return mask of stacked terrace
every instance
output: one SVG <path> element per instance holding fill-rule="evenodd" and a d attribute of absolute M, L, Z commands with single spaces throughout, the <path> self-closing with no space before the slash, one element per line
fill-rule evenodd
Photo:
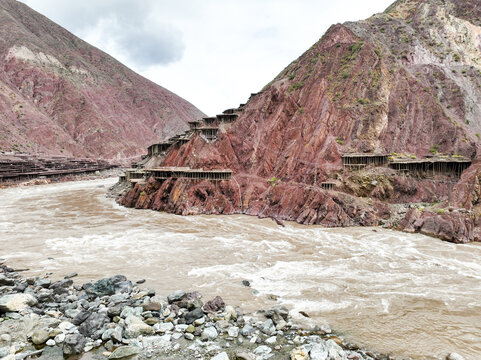
<path fill-rule="evenodd" d="M 14 181 L 27 180 L 39 177 L 56 177 L 64 175 L 76 174 L 93 172 L 112 168 L 117 166 L 103 160 L 83 159 L 76 159 L 56 156 L 48 157 L 44 157 L 38 156 L 21 154 L 23 155 L 0 155 L 0 182 L 7 181 Z"/>
<path fill-rule="evenodd" d="M 472 160 L 461 156 L 443 156 L 441 155 L 419 159 L 414 156 L 390 156 L 386 154 L 363 154 L 353 153 L 341 155 L 344 168 L 354 171 L 358 171 L 370 166 L 377 166 L 388 167 L 401 172 L 422 176 L 438 175 L 442 175 L 460 177 L 463 172 L 472 165 Z"/>
<path fill-rule="evenodd" d="M 403 172 L 408 173 L 427 176 L 442 175 L 460 177 L 464 171 L 470 167 L 472 163 L 470 159 L 460 156 L 437 156 L 435 157 L 427 158 L 423 159 L 395 158 L 390 161 L 389 165 L 392 169 Z"/>
<path fill-rule="evenodd" d="M 220 124 L 226 124 L 235 122 L 239 115 L 239 113 L 243 111 L 245 104 L 241 104 L 238 108 L 227 109 L 223 113 L 213 117 L 205 117 L 201 119 L 190 121 L 188 123 L 190 129 L 179 135 L 170 138 L 165 142 L 154 144 L 148 147 L 148 157 L 163 155 L 171 147 L 176 145 L 181 146 L 189 142 L 193 135 L 197 133 L 208 142 L 216 141 L 218 137 L 219 127 Z M 139 162 L 135 166 L 141 165 Z"/>
<path fill-rule="evenodd" d="M 346 154 L 342 155 L 342 161 L 344 167 L 350 170 L 359 170 L 363 169 L 368 166 L 384 166 L 388 164 L 388 154 L 376 154 L 352 153 L 350 154 Z"/>
<path fill-rule="evenodd" d="M 188 179 L 194 181 L 210 180 L 211 181 L 219 181 L 230 180 L 232 176 L 232 171 L 228 169 L 216 170 L 192 169 L 188 167 L 161 167 L 163 168 L 149 169 L 144 169 L 140 170 L 136 169 L 129 169 L 126 171 L 124 176 L 121 176 L 120 181 L 128 181 L 132 183 L 144 182 L 148 178 L 152 177 L 159 181 L 163 181 L 169 179 Z"/>

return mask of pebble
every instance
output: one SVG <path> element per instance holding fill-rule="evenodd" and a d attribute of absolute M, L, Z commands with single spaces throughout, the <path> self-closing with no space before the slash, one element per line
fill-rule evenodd
<path fill-rule="evenodd" d="M 218 334 L 218 333 L 215 327 L 211 326 L 212 327 L 206 327 L 202 333 L 201 335 L 201 339 L 203 340 L 207 340 L 211 341 L 217 338 Z"/>
<path fill-rule="evenodd" d="M 241 331 L 241 334 L 246 337 L 251 336 L 255 331 L 254 327 L 248 324 L 244 326 Z"/>
<path fill-rule="evenodd" d="M 277 336 L 273 336 L 271 337 L 266 339 L 265 342 L 265 343 L 270 344 L 271 344 L 271 345 L 276 343 L 277 341 Z"/>
<path fill-rule="evenodd" d="M 262 332 L 267 335 L 272 335 L 275 333 L 276 329 L 272 319 L 268 319 L 263 323 L 262 324 L 259 328 L 261 331 Z"/>
<path fill-rule="evenodd" d="M 204 324 L 206 320 L 205 317 L 204 317 L 197 319 L 193 322 L 194 326 L 199 326 Z"/>
<path fill-rule="evenodd" d="M 66 335 L 63 333 L 56 335 L 54 339 L 54 341 L 58 344 L 60 344 L 64 342 L 65 338 Z"/>
<path fill-rule="evenodd" d="M 51 339 L 49 339 L 46 343 L 47 346 L 55 346 L 56 344 L 55 340 Z"/>
<path fill-rule="evenodd" d="M 223 352 L 211 358 L 211 360 L 229 360 L 229 358 L 226 352 Z"/>
<path fill-rule="evenodd" d="M 109 359 L 120 359 L 139 354 L 141 352 L 141 348 L 132 346 L 123 346 L 118 348 L 113 352 L 109 355 Z"/>
<path fill-rule="evenodd" d="M 49 338 L 49 332 L 43 329 L 35 331 L 32 335 L 32 342 L 36 345 L 41 345 L 45 343 Z"/>
<path fill-rule="evenodd" d="M 244 352 L 240 353 L 237 353 L 235 357 L 236 359 L 237 360 L 256 360 L 256 359 L 255 355 L 249 353 L 245 353 Z"/>
<path fill-rule="evenodd" d="M 184 338 L 191 341 L 194 340 L 195 336 L 193 334 L 189 333 L 185 333 L 184 336 Z"/>
<path fill-rule="evenodd" d="M 174 325 L 170 322 L 166 322 L 168 323 L 161 323 L 154 325 L 154 329 L 156 332 L 163 333 L 170 331 L 173 329 L 174 329 Z"/>
<path fill-rule="evenodd" d="M 273 350 L 269 347 L 264 345 L 261 345 L 254 350 L 254 354 L 261 356 L 265 356 L 271 353 L 272 351 Z"/>
<path fill-rule="evenodd" d="M 239 336 L 239 327 L 233 326 L 231 326 L 228 330 L 228 335 L 231 337 L 235 338 Z"/>
<path fill-rule="evenodd" d="M 453 352 L 454 353 L 449 354 L 447 358 L 447 360 L 466 360 L 462 356 L 458 354 Z"/>
<path fill-rule="evenodd" d="M 297 348 L 291 351 L 290 358 L 292 360 L 308 360 L 310 359 L 308 351 L 305 348 L 301 347 L 302 348 Z"/>

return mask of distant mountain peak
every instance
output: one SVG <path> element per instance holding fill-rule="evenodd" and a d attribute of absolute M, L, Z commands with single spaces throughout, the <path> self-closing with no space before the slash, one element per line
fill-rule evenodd
<path fill-rule="evenodd" d="M 0 151 L 9 152 L 40 153 L 124 159 L 138 156 L 144 153 L 147 146 L 162 139 L 185 130 L 187 121 L 204 116 L 202 112 L 180 97 L 140 76 L 100 50 L 88 44 L 22 3 L 14 0 L 0 0 L 0 94 Z"/>

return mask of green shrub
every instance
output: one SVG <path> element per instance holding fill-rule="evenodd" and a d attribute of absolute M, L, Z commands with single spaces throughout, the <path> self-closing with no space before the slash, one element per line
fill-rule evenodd
<path fill-rule="evenodd" d="M 292 92 L 299 89 L 303 87 L 303 83 L 301 82 L 296 82 L 296 83 L 290 86 L 289 88 L 289 92 Z"/>
<path fill-rule="evenodd" d="M 358 103 L 362 105 L 370 104 L 370 100 L 368 99 L 360 98 L 359 100 L 358 98 Z"/>

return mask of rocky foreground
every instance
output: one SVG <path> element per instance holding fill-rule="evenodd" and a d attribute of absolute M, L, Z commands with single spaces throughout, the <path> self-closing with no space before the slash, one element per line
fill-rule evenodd
<path fill-rule="evenodd" d="M 135 283 L 120 275 L 81 285 L 75 284 L 72 279 L 77 274 L 69 274 L 62 280 L 54 282 L 46 277 L 23 278 L 16 270 L 0 264 L 0 360 L 20 360 L 34 358 L 54 360 L 59 359 L 179 359 L 250 360 L 279 359 L 304 360 L 355 360 L 396 359 L 391 356 L 373 354 L 346 343 L 332 334 L 328 327 L 317 327 L 307 330 L 292 323 L 288 309 L 282 306 L 276 306 L 252 315 L 243 314 L 241 310 L 225 304 L 219 296 L 203 304 L 200 293 L 179 291 L 164 298 L 156 294 L 155 290 L 141 288 L 142 280 Z M 447 360 L 462 360 L 458 354 L 450 354 Z"/>

